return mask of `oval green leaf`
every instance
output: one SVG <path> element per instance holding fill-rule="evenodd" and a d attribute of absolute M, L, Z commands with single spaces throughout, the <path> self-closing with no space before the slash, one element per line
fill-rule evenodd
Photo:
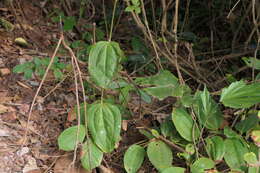
<path fill-rule="evenodd" d="M 82 165 L 85 169 L 89 171 L 100 165 L 103 157 L 103 152 L 91 141 L 93 140 L 88 140 L 83 144 L 82 151 L 83 152 L 82 154 L 81 161 Z"/>
<path fill-rule="evenodd" d="M 260 82 L 255 83 L 248 85 L 243 81 L 236 81 L 238 82 L 233 82 L 228 88 L 224 88 L 221 94 L 221 96 L 220 101 L 226 106 L 228 106 L 232 108 L 248 108 L 254 105 L 255 104 L 260 103 Z"/>
<path fill-rule="evenodd" d="M 246 118 L 235 125 L 236 130 L 237 130 L 242 134 L 247 132 L 255 127 L 256 127 L 259 122 L 259 119 L 256 114 L 249 114 Z"/>
<path fill-rule="evenodd" d="M 191 167 L 191 172 L 194 173 L 203 173 L 204 171 L 204 170 L 213 168 L 215 165 L 214 161 L 210 160 L 212 159 L 206 158 L 202 157 L 204 158 L 199 158 L 199 159 L 195 161 Z"/>
<path fill-rule="evenodd" d="M 160 173 L 185 173 L 185 168 L 179 167 L 170 167 L 165 169 Z"/>
<path fill-rule="evenodd" d="M 100 41 L 97 43 L 91 48 L 89 56 L 88 67 L 91 77 L 96 84 L 101 87 L 105 88 L 109 88 L 110 84 L 112 81 L 116 76 L 118 72 L 119 64 L 120 61 L 123 57 L 123 53 L 120 48 L 118 43 L 114 42 L 102 41 Z"/>
<path fill-rule="evenodd" d="M 120 111 L 118 107 L 110 103 L 94 103 L 89 107 L 88 112 L 88 124 L 90 132 L 95 143 L 103 152 L 112 152 L 115 147 L 116 142 L 118 142 L 120 136 L 121 124 L 121 115 Z"/>
<path fill-rule="evenodd" d="M 136 173 L 142 164 L 145 156 L 145 151 L 143 147 L 133 144 L 135 145 L 130 146 L 127 150 L 124 156 L 124 167 L 127 173 Z"/>
<path fill-rule="evenodd" d="M 153 141 L 148 144 L 147 153 L 148 157 L 150 161 L 157 170 L 161 171 L 166 168 L 171 167 L 173 158 L 171 149 L 163 142 L 161 141 Z"/>
<path fill-rule="evenodd" d="M 198 139 L 199 135 L 199 130 L 195 125 L 194 127 L 194 122 L 191 116 L 191 115 L 188 114 L 185 109 L 181 108 L 176 108 L 178 109 L 173 110 L 172 115 L 172 119 L 175 126 L 178 132 L 185 140 L 189 141 L 193 141 L 193 139 Z"/>
<path fill-rule="evenodd" d="M 74 126 L 69 128 L 65 130 L 59 135 L 58 139 L 58 143 L 59 149 L 66 151 L 70 151 L 74 150 L 74 149 L 76 145 L 76 141 L 81 142 L 83 142 L 85 137 L 85 127 L 82 125 L 78 126 Z M 77 134 L 78 132 L 78 135 Z M 77 138 L 78 136 L 78 139 Z"/>
<path fill-rule="evenodd" d="M 224 140 L 219 136 L 212 136 L 214 137 L 207 138 L 206 141 L 206 149 L 210 157 L 215 161 L 221 161 L 225 153 L 225 149 Z"/>
<path fill-rule="evenodd" d="M 256 156 L 255 153 L 251 152 L 244 154 L 244 160 L 249 164 L 257 164 L 258 161 Z"/>
<path fill-rule="evenodd" d="M 224 143 L 225 145 L 225 153 L 224 158 L 227 164 L 230 168 L 234 169 L 238 168 L 239 170 L 244 164 L 245 166 L 244 156 L 248 151 L 247 147 L 242 143 L 242 141 L 236 138 L 232 138 L 230 139 L 226 139 Z"/>
<path fill-rule="evenodd" d="M 212 130 L 215 130 L 219 128 L 223 120 L 222 114 L 219 108 L 217 103 L 211 98 L 210 94 L 206 88 L 207 87 L 205 87 L 203 92 L 199 91 L 197 92 L 195 96 L 196 100 L 196 104 L 194 104 L 194 109 L 198 118 L 199 121 L 202 126 Z"/>

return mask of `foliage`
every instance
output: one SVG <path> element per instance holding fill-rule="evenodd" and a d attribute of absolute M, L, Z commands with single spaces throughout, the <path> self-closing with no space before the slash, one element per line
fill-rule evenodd
<path fill-rule="evenodd" d="M 255 113 L 255 108 L 260 102 L 260 83 L 256 81 L 248 82 L 244 79 L 238 80 L 231 74 L 225 74 L 231 84 L 221 89 L 220 96 L 211 93 L 213 86 L 204 86 L 203 90 L 196 91 L 173 74 L 174 68 L 167 68 L 170 60 L 165 61 L 161 67 L 156 62 L 150 53 L 151 52 L 138 36 L 132 37 L 130 43 L 133 53 L 126 56 L 119 42 L 107 40 L 101 24 L 95 29 L 92 25 L 86 24 L 83 28 L 87 30 L 83 32 L 79 40 L 74 41 L 70 45 L 77 53 L 78 58 L 85 61 L 89 77 L 87 82 L 92 84 L 87 87 L 97 94 L 90 98 L 85 112 L 81 104 L 77 117 L 81 119 L 80 125 L 71 127 L 63 131 L 58 138 L 58 145 L 61 150 L 68 151 L 74 150 L 79 143 L 82 147 L 81 158 L 82 166 L 88 170 L 93 169 L 101 164 L 103 155 L 114 151 L 117 147 L 120 140 L 122 119 L 132 119 L 131 115 L 124 116 L 130 112 L 129 102 L 134 94 L 138 95 L 141 102 L 151 104 L 154 100 L 163 105 L 168 98 L 175 98 L 171 103 L 172 109 L 170 113 L 166 113 L 168 117 L 160 121 L 160 126 L 145 127 L 139 131 L 149 139 L 144 143 L 131 145 L 126 151 L 124 157 L 124 167 L 127 173 L 135 173 L 141 167 L 146 156 L 153 166 L 161 173 L 178 172 L 182 173 L 190 170 L 192 173 L 213 172 L 224 171 L 218 164 L 220 162 L 232 172 L 252 172 L 257 173 L 259 164 L 260 129 L 259 122 L 259 113 Z M 210 14 L 220 16 L 228 4 L 227 2 L 213 1 L 208 9 L 208 3 L 192 1 L 190 5 L 203 6 L 203 10 L 195 8 L 191 9 L 191 21 L 185 26 L 186 10 L 182 5 L 180 9 L 181 13 L 180 17 L 184 22 L 180 32 L 175 34 L 170 34 L 166 36 L 157 33 L 155 40 L 147 40 L 157 42 L 161 45 L 173 45 L 172 37 L 176 37 L 188 47 L 193 42 L 195 51 L 200 51 L 205 43 L 210 43 L 210 39 L 202 34 L 194 34 L 197 28 L 208 28 L 205 22 L 195 16 L 201 16 L 205 19 L 209 18 Z M 32 61 L 16 66 L 13 72 L 24 73 L 25 78 L 30 79 L 34 73 L 42 77 L 49 62 L 48 58 L 41 59 L 36 58 Z M 53 22 L 63 21 L 63 31 L 72 31 L 77 25 L 84 12 L 84 7 L 81 5 L 79 17 L 73 16 L 67 16 L 59 10 L 52 16 Z M 145 15 L 142 8 L 143 2 L 139 0 L 132 0 L 127 3 L 125 11 L 138 16 Z M 164 19 L 164 14 L 168 13 L 159 8 L 153 10 L 147 10 L 148 19 L 143 19 L 146 25 L 143 30 L 148 30 L 150 20 L 157 16 Z M 57 79 L 61 79 L 65 64 L 59 62 L 57 57 L 51 69 Z M 259 70 L 259 59 L 244 56 L 243 60 L 248 67 Z M 241 112 L 231 115 L 232 126 L 225 125 L 227 118 L 227 112 Z M 154 20 L 156 31 L 160 27 L 165 28 L 174 26 L 161 26 Z M 179 58 L 181 63 L 188 65 L 192 61 Z M 134 71 L 137 75 L 133 78 L 126 73 L 126 71 Z M 216 37 L 218 41 L 216 47 L 222 45 L 221 38 Z M 167 16 L 171 21 L 175 17 L 171 14 Z M 181 167 L 176 163 L 178 159 L 182 161 Z M 111 22 L 111 36 L 113 32 L 113 22 Z M 137 72 L 143 65 L 145 70 Z M 193 58 L 203 60 L 204 56 Z M 168 56 L 158 51 L 160 56 Z M 172 9 L 171 2 L 166 6 Z M 172 55 L 172 50 L 166 50 Z M 207 81 L 208 75 L 203 80 Z M 99 21 L 105 23 L 108 21 Z M 190 50 L 189 55 L 193 52 Z"/>
<path fill-rule="evenodd" d="M 134 173 L 138 171 L 138 170 L 141 166 L 145 156 L 145 152 L 144 148 L 138 145 L 131 145 L 133 146 L 129 147 L 125 153 L 124 158 L 124 166 L 127 173 Z"/>
<path fill-rule="evenodd" d="M 180 85 L 178 79 L 171 72 L 164 70 L 155 75 L 144 78 L 140 77 L 135 79 L 135 83 L 141 86 L 149 86 L 139 90 L 147 94 L 160 100 L 170 97 L 175 97 L 179 99 L 176 105 L 172 112 L 172 122 L 169 121 L 161 124 L 161 131 L 154 130 L 145 132 L 154 138 L 149 141 L 146 152 L 150 161 L 159 172 L 168 172 L 172 170 L 182 172 L 186 169 L 178 167 L 172 164 L 173 158 L 173 153 L 171 148 L 163 141 L 159 140 L 161 134 L 166 137 L 171 137 L 173 143 L 178 138 L 182 138 L 186 141 L 179 140 L 178 144 L 185 145 L 187 153 L 180 153 L 186 161 L 191 163 L 190 168 L 192 172 L 203 172 L 209 169 L 215 169 L 215 161 L 219 162 L 224 158 L 227 165 L 232 169 L 246 170 L 248 168 L 244 166 L 250 159 L 247 153 L 252 151 L 247 147 L 244 139 L 233 131 L 227 128 L 223 131 L 220 128 L 223 118 L 219 105 L 215 102 L 206 86 L 203 91 L 197 91 L 193 96 L 188 86 Z M 102 99 L 87 106 L 87 126 L 91 135 L 85 142 L 84 149 L 91 148 L 89 152 L 85 151 L 89 156 L 85 155 L 81 160 L 84 167 L 89 170 L 99 165 L 103 152 L 107 153 L 112 151 L 116 148 L 116 144 L 120 139 L 121 118 L 122 113 L 115 101 L 110 101 Z M 121 60 L 124 56 L 122 51 L 117 43 L 101 41 L 96 43 L 91 49 L 89 59 L 89 71 L 92 79 L 95 84 L 104 89 L 111 89 L 115 90 L 122 89 L 121 101 L 129 97 L 129 92 L 137 90 L 130 83 L 121 81 L 121 77 L 118 72 L 121 69 L 120 64 Z M 229 106 L 235 108 L 247 108 L 259 102 L 258 97 L 259 83 L 247 84 L 243 81 L 234 82 L 228 87 L 223 89 L 220 100 L 225 106 Z M 127 172 L 135 173 L 141 166 L 145 156 L 145 148 L 135 144 L 128 148 L 124 157 L 124 166 Z M 199 138 L 206 127 L 208 134 L 221 133 L 228 137 L 224 140 L 219 134 L 205 139 L 206 145 L 207 157 L 194 157 L 195 151 L 193 143 L 197 144 L 201 139 Z M 246 133 L 257 127 L 258 116 L 247 115 L 249 117 L 240 121 L 235 127 L 242 133 Z M 181 104 L 186 102 L 187 96 L 191 101 L 187 104 Z M 171 132 L 176 129 L 178 134 Z M 93 157 L 92 162 L 88 157 Z M 84 110 L 80 112 L 84 115 Z M 89 144 L 85 143 L 91 140 Z M 193 115 L 191 111 L 194 110 Z"/>
<path fill-rule="evenodd" d="M 125 10 L 127 12 L 134 12 L 138 14 L 141 12 L 140 3 L 140 1 L 138 0 L 131 0 L 132 5 L 128 6 Z"/>
<path fill-rule="evenodd" d="M 185 147 L 185 152 L 177 151 L 181 157 L 185 159 L 192 172 L 197 173 L 203 172 L 207 170 L 217 171 L 215 162 L 220 162 L 224 159 L 226 164 L 233 170 L 254 170 L 256 167 L 245 167 L 246 163 L 255 161 L 254 157 L 248 154 L 253 151 L 242 137 L 230 128 L 220 129 L 223 121 L 223 114 L 219 106 L 218 102 L 215 101 L 205 86 L 204 91 L 198 91 L 192 96 L 191 90 L 188 86 L 180 84 L 178 78 L 173 75 L 170 71 L 164 70 L 155 75 L 147 77 L 137 77 L 134 82 L 142 88 L 136 89 L 135 85 L 123 80 L 119 73 L 124 55 L 117 42 L 101 41 L 94 44 L 91 48 L 88 60 L 88 67 L 92 81 L 103 90 L 121 90 L 117 100 L 125 106 L 129 99 L 129 95 L 131 91 L 141 94 L 143 99 L 153 97 L 162 100 L 168 97 L 176 97 L 177 101 L 172 112 L 172 121 L 166 121 L 160 125 L 160 129 L 143 130 L 142 133 L 149 137 L 150 141 L 148 143 L 146 151 L 144 147 L 134 144 L 127 149 L 124 158 L 124 166 L 127 172 L 132 173 L 137 172 L 141 166 L 146 154 L 154 167 L 160 172 L 166 173 L 171 171 L 184 172 L 186 168 L 178 167 L 172 163 L 174 155 L 170 146 L 161 139 L 161 135 L 165 138 L 169 138 L 171 142 Z M 87 127 L 90 134 L 85 142 L 82 138 L 78 141 L 83 143 L 83 148 L 84 154 L 81 160 L 83 167 L 89 170 L 100 165 L 104 153 L 112 152 L 120 139 L 120 135 L 122 112 L 125 108 L 118 105 L 115 96 L 111 100 L 101 97 L 101 100 L 88 104 L 86 114 L 81 108 L 80 115 L 83 119 L 87 117 L 86 121 L 79 126 Z M 259 102 L 259 83 L 247 84 L 243 81 L 237 81 L 232 83 L 226 88 L 222 90 L 220 101 L 224 106 L 228 106 L 234 108 L 248 108 Z M 235 127 L 241 134 L 246 133 L 253 132 L 252 137 L 258 144 L 258 133 L 251 131 L 258 127 L 259 118 L 255 114 L 251 115 L 245 113 L 246 117 L 237 123 Z M 195 153 L 198 152 L 195 146 L 202 140 L 200 137 L 206 130 L 209 135 L 205 140 L 205 147 L 206 153 L 199 157 L 195 157 Z M 75 139 L 75 133 L 70 133 L 64 137 L 65 130 L 61 135 L 59 143 L 65 143 L 61 140 Z M 69 150 L 61 145 L 60 145 L 60 149 Z M 221 138 L 221 134 L 226 135 L 226 139 Z M 70 150 L 76 145 L 71 145 L 69 149 Z"/>
<path fill-rule="evenodd" d="M 25 80 L 26 79 L 31 79 L 34 73 L 39 76 L 42 77 L 43 77 L 44 73 L 45 73 L 46 69 L 50 62 L 50 58 L 41 58 L 35 57 L 32 61 L 17 65 L 13 68 L 13 72 L 16 73 L 24 73 Z M 55 57 L 52 65 L 51 68 L 50 68 L 53 73 L 56 80 L 60 80 L 63 78 L 63 74 L 62 70 L 63 70 L 69 66 L 61 62 L 58 61 L 60 60 L 56 57 Z"/>

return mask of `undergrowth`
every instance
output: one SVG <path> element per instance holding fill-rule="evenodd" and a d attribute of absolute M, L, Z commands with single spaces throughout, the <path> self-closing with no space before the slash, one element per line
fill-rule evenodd
<path fill-rule="evenodd" d="M 146 156 L 157 171 L 162 173 L 205 172 L 241 172 L 258 173 L 260 164 L 260 128 L 259 124 L 260 114 L 258 110 L 260 101 L 260 75 L 259 49 L 259 7 L 255 1 L 242 2 L 228 1 L 180 1 L 152 1 L 134 0 L 105 2 L 101 5 L 91 1 L 82 0 L 80 4 L 71 1 L 69 5 L 62 1 L 58 4 L 64 8 L 52 10 L 48 17 L 54 22 L 61 24 L 65 35 L 69 35 L 74 31 L 78 34 L 69 41 L 70 48 L 63 42 L 64 47 L 70 52 L 72 68 L 75 74 L 75 85 L 79 83 L 84 90 L 82 103 L 78 102 L 74 109 L 78 123 L 62 132 L 58 139 L 59 149 L 66 151 L 73 151 L 76 158 L 78 146 L 82 151 L 80 157 L 82 166 L 87 170 L 91 170 L 101 165 L 104 155 L 112 152 L 120 146 L 121 134 L 128 131 L 121 132 L 122 122 L 127 126 L 129 122 L 134 122 L 136 129 L 147 139 L 128 146 L 122 159 L 125 172 L 134 173 L 138 171 Z M 25 78 L 30 78 L 33 72 L 43 77 L 43 67 L 47 68 L 46 60 L 34 59 L 34 61 L 14 67 L 14 72 L 24 72 Z M 56 78 L 62 78 L 62 70 L 66 65 L 60 64 L 56 58 L 51 68 Z M 77 61 L 83 62 L 88 78 L 83 80 Z M 96 8 L 102 13 L 94 14 L 84 23 L 82 19 Z M 76 9 L 77 14 L 73 15 L 68 13 L 67 7 Z M 149 124 L 143 121 L 146 115 L 151 116 Z M 138 98 L 137 102 L 133 101 L 134 96 Z"/>

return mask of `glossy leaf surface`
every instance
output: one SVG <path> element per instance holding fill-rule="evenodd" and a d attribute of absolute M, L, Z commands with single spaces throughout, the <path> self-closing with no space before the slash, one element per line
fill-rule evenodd
<path fill-rule="evenodd" d="M 83 144 L 82 151 L 81 161 L 82 165 L 85 169 L 90 171 L 92 169 L 100 165 L 103 157 L 103 152 L 91 141 L 93 140 L 88 140 Z"/>
<path fill-rule="evenodd" d="M 203 92 L 200 91 L 196 93 L 196 103 L 194 107 L 195 109 L 195 111 L 201 125 L 209 129 L 215 130 L 219 128 L 221 124 L 223 119 L 222 114 L 216 102 L 211 98 L 210 94 L 206 88 L 205 87 Z"/>
<path fill-rule="evenodd" d="M 191 172 L 194 173 L 204 173 L 204 170 L 213 168 L 215 165 L 214 161 L 210 160 L 212 159 L 206 158 L 202 157 L 204 158 L 200 158 L 193 163 L 191 167 Z"/>
<path fill-rule="evenodd" d="M 108 88 L 112 81 L 117 75 L 120 61 L 123 56 L 123 52 L 121 50 L 117 42 L 100 41 L 93 46 L 90 51 L 89 59 L 88 64 L 88 69 L 90 73 L 91 77 L 97 85 L 104 88 Z"/>
<path fill-rule="evenodd" d="M 145 155 L 146 154 L 144 148 L 138 145 L 137 145 L 133 144 L 135 145 L 130 146 L 127 150 L 124 156 L 124 167 L 127 173 L 136 173 L 141 166 L 143 162 Z"/>
<path fill-rule="evenodd" d="M 228 87 L 223 89 L 222 92 L 220 100 L 224 105 L 233 108 L 248 108 L 260 102 L 260 84 L 259 82 L 257 83 L 246 85 L 247 84 L 243 81 L 238 81 L 233 83 Z"/>
<path fill-rule="evenodd" d="M 181 108 L 176 108 L 178 109 L 173 110 L 172 115 L 172 119 L 175 126 L 178 132 L 182 137 L 188 141 L 193 141 L 193 139 L 197 139 L 199 136 L 199 130 L 194 124 L 194 122 L 191 116 L 191 115 L 188 114 L 185 109 Z"/>
<path fill-rule="evenodd" d="M 185 168 L 179 167 L 168 167 L 170 168 L 162 169 L 164 170 L 160 173 L 185 173 Z"/>
<path fill-rule="evenodd" d="M 94 103 L 89 107 L 88 112 L 88 126 L 92 137 L 95 144 L 104 152 L 112 152 L 115 147 L 116 142 L 118 142 L 120 134 L 121 124 L 121 115 L 120 111 L 118 107 L 112 104 L 108 103 Z"/>
<path fill-rule="evenodd" d="M 171 149 L 163 142 L 161 141 L 153 141 L 148 144 L 147 153 L 148 157 L 150 161 L 156 169 L 160 171 L 166 168 L 171 167 L 173 158 Z"/>
<path fill-rule="evenodd" d="M 206 141 L 206 149 L 211 158 L 215 161 L 219 161 L 222 160 L 223 157 L 225 153 L 225 149 L 224 140 L 219 136 L 212 136 L 214 137 L 207 138 Z"/>
<path fill-rule="evenodd" d="M 242 134 L 247 132 L 251 129 L 252 129 L 258 124 L 259 120 L 259 119 L 256 114 L 251 114 L 253 115 L 249 115 L 246 117 L 247 118 L 243 120 L 236 124 L 235 128 Z"/>
<path fill-rule="evenodd" d="M 234 138 L 230 138 L 232 139 L 226 139 L 224 143 L 225 145 L 225 153 L 224 158 L 226 162 L 230 168 L 241 168 L 244 164 L 245 166 L 244 155 L 244 154 L 248 152 L 248 151 L 247 147 L 243 144 L 241 140 Z"/>
<path fill-rule="evenodd" d="M 77 137 L 78 137 L 78 142 L 83 142 L 83 141 L 85 137 L 85 127 L 82 125 L 78 126 L 74 126 L 69 128 L 65 130 L 59 135 L 58 139 L 58 143 L 59 149 L 66 151 L 70 151 L 74 150 L 74 149 L 76 145 Z M 78 129 L 79 127 L 79 131 Z M 78 132 L 78 135 L 77 134 Z"/>

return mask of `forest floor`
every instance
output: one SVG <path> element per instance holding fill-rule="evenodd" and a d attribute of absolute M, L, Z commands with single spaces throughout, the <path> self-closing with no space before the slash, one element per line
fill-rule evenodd
<path fill-rule="evenodd" d="M 0 33 L 0 70 L 1 74 L 0 79 L 0 166 L 0 173 L 33 173 L 50 172 L 61 173 L 70 164 L 70 158 L 65 155 L 59 162 L 59 160 L 63 154 L 57 149 L 57 137 L 64 128 L 68 113 L 75 102 L 72 93 L 67 91 L 66 88 L 59 88 L 42 102 L 38 102 L 44 97 L 39 97 L 46 95 L 55 83 L 50 80 L 45 83 L 37 99 L 37 105 L 34 106 L 30 119 L 29 124 L 27 123 L 30 106 L 40 82 L 36 77 L 26 81 L 22 76 L 13 73 L 12 69 L 15 65 L 32 60 L 34 56 L 41 57 L 50 57 L 52 52 L 52 45 L 51 39 L 57 37 L 56 27 L 51 26 L 47 26 L 44 20 L 41 16 L 40 9 L 36 7 L 31 3 L 25 3 L 26 6 L 23 6 L 26 18 L 19 15 L 14 17 L 12 9 L 0 5 L 0 13 L 3 18 L 9 21 L 19 21 L 19 23 L 15 23 L 13 31 L 7 31 L 1 28 Z M 30 46 L 24 47 L 15 44 L 14 39 L 21 37 L 28 41 Z M 27 135 L 25 136 L 26 131 L 28 131 Z"/>
<path fill-rule="evenodd" d="M 72 122 L 68 120 L 69 116 L 73 116 L 73 111 L 76 104 L 75 93 L 75 87 L 72 79 L 59 86 L 53 80 L 53 76 L 48 76 L 39 94 L 36 99 L 36 103 L 33 108 L 31 116 L 28 123 L 28 116 L 31 104 L 41 81 L 40 79 L 35 76 L 28 80 L 23 77 L 23 75 L 13 73 L 12 70 L 16 65 L 33 60 L 34 57 L 51 57 L 53 53 L 59 37 L 57 25 L 51 24 L 42 17 L 41 9 L 30 3 L 23 3 L 21 8 L 23 12 L 16 14 L 12 8 L 7 8 L 0 3 L 0 17 L 15 24 L 11 32 L 2 27 L 0 29 L 0 164 L 0 173 L 62 173 L 66 172 L 70 173 L 79 172 L 81 173 L 88 172 L 78 166 L 78 160 L 76 163 L 76 168 L 72 168 L 67 170 L 72 161 L 73 153 L 67 154 L 58 150 L 57 142 L 57 138 L 64 129 L 70 126 Z M 105 157 L 106 165 L 99 167 L 99 172 L 109 173 L 110 172 L 122 172 L 122 155 L 126 148 L 126 144 L 131 140 L 131 143 L 140 141 L 143 137 L 136 133 L 136 129 L 130 127 L 127 133 L 123 134 L 121 146 L 115 152 Z M 23 38 L 28 42 L 28 46 L 22 46 L 15 43 L 15 38 Z M 55 91 L 51 90 L 55 87 Z M 14 10 L 19 12 L 19 9 Z"/>
<path fill-rule="evenodd" d="M 57 23 L 53 23 L 45 14 L 39 3 L 33 3 L 29 0 L 25 0 L 19 5 L 7 7 L 0 0 L 0 115 L 0 173 L 88 173 L 80 165 L 79 158 L 73 163 L 73 152 L 65 152 L 58 149 L 57 139 L 63 130 L 71 126 L 76 124 L 74 107 L 77 103 L 76 98 L 76 88 L 72 73 L 67 75 L 66 79 L 61 83 L 55 79 L 53 74 L 48 74 L 38 94 L 36 95 L 38 89 L 41 83 L 41 78 L 34 74 L 31 79 L 26 79 L 23 74 L 18 74 L 13 72 L 13 68 L 17 65 L 33 60 L 35 57 L 48 58 L 52 57 L 60 37 L 60 30 Z M 141 142 L 146 146 L 145 136 L 139 133 L 137 128 L 139 124 L 146 124 L 150 126 L 157 124 L 171 114 L 174 98 L 167 98 L 160 102 L 156 99 L 152 98 L 152 104 L 142 103 L 142 108 L 144 111 L 142 118 L 137 116 L 130 120 L 123 121 L 122 126 L 121 140 L 118 144 L 118 147 L 111 153 L 104 155 L 101 166 L 91 172 L 96 173 L 119 173 L 124 172 L 123 157 L 125 151 L 132 144 Z M 212 54 L 213 59 L 204 61 L 202 79 L 210 77 L 209 83 L 214 93 L 219 91 L 228 84 L 227 80 L 226 71 L 234 75 L 243 73 L 249 76 L 251 72 L 249 67 L 237 61 L 232 64 L 238 64 L 238 70 L 232 70 L 228 60 L 232 61 L 235 58 L 240 58 L 254 52 L 253 49 L 243 52 L 230 53 L 225 56 L 226 50 L 225 50 L 214 56 L 219 56 L 216 62 Z M 133 94 L 128 109 L 135 115 L 141 112 L 140 98 Z M 156 170 L 146 157 L 144 163 L 137 173 L 156 173 Z M 127 26 L 117 28 L 122 30 L 115 33 L 118 38 L 122 39 L 122 46 L 125 52 L 124 38 L 127 32 L 135 33 L 136 31 L 131 29 Z M 228 117 L 235 112 L 228 108 L 223 111 L 225 115 L 223 126 L 227 126 L 235 117 Z M 189 66 L 192 62 L 193 52 L 183 45 L 184 49 L 183 53 L 187 60 Z M 70 61 L 69 54 L 64 48 L 56 54 L 67 63 Z M 7 29 L 1 25 L 2 19 L 13 23 L 13 28 Z M 77 34 L 68 32 L 64 35 L 68 41 L 70 37 Z M 26 40 L 26 45 L 16 42 L 17 38 Z M 86 72 L 86 63 L 80 63 L 83 73 Z M 196 76 L 193 79 L 189 77 L 188 82 L 194 83 Z M 194 90 L 202 86 L 200 82 L 199 86 L 194 85 Z M 215 75 L 214 71 L 221 71 L 220 75 Z M 36 100 L 35 105 L 31 108 L 34 98 Z M 194 70 L 190 68 L 191 74 L 195 74 Z M 177 160 L 177 167 L 181 165 Z M 156 115 L 148 114 L 152 112 Z M 81 151 L 77 151 L 79 156 Z"/>

